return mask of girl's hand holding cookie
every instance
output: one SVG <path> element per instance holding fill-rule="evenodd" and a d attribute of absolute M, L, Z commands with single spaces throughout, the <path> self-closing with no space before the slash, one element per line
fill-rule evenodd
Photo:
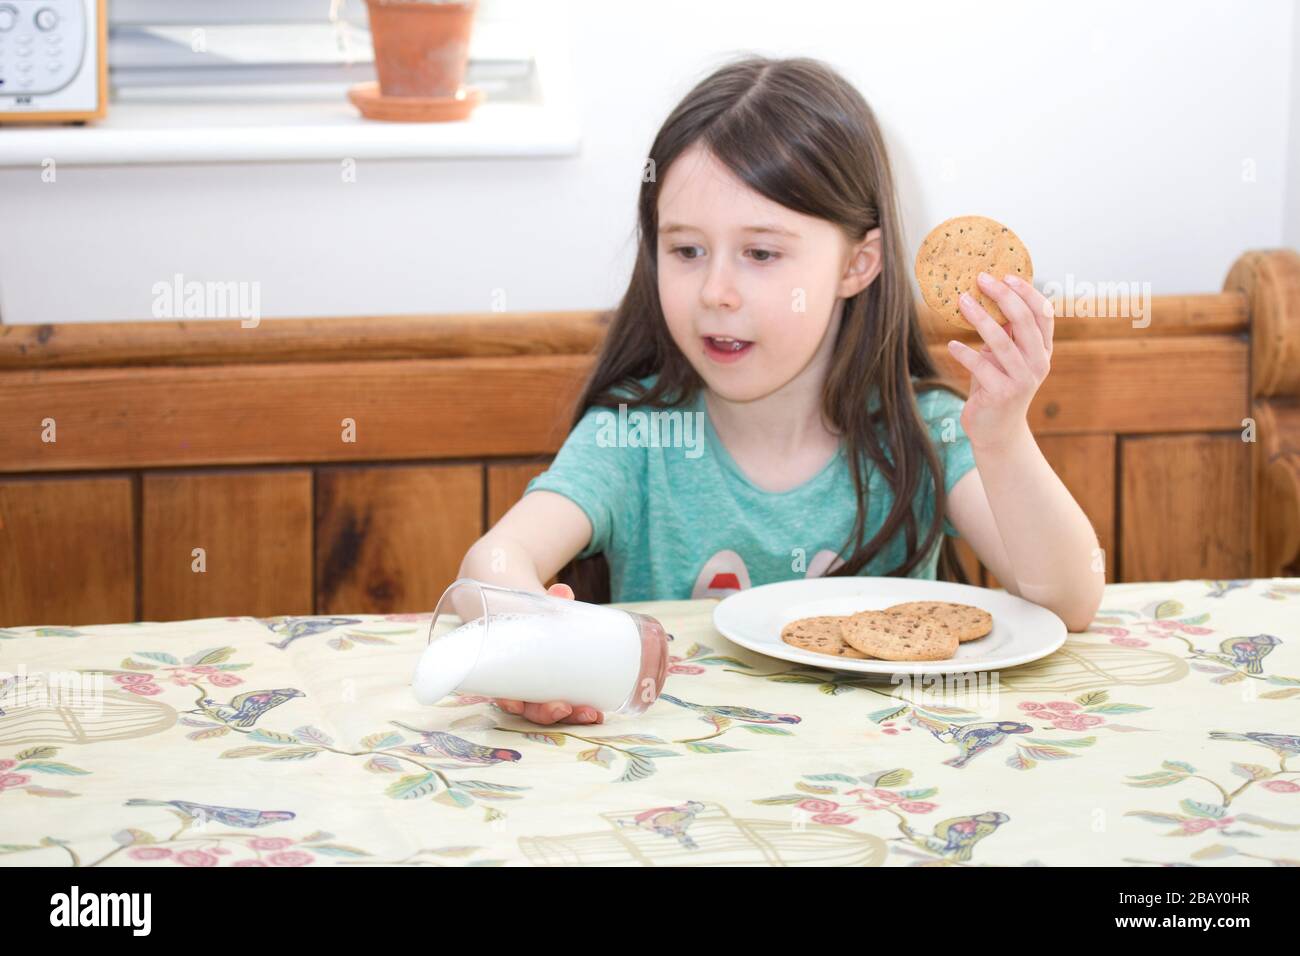
<path fill-rule="evenodd" d="M 963 428 L 974 447 L 995 447 L 1012 440 L 1027 429 L 1027 412 L 1032 399 L 1049 372 L 1054 328 L 1054 312 L 1051 301 L 1029 283 L 1012 274 L 999 279 L 981 271 L 978 280 L 981 291 L 995 301 L 1008 320 L 1005 329 L 966 292 L 958 299 L 962 314 L 980 334 L 985 344 L 977 351 L 955 340 L 949 342 L 950 353 L 972 374 L 969 395 L 961 417 Z"/>

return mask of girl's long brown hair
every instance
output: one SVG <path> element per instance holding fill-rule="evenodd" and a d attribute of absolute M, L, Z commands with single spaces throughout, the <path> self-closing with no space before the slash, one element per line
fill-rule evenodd
<path fill-rule="evenodd" d="M 940 461 L 916 402 L 916 394 L 942 387 L 965 399 L 960 391 L 941 381 L 924 341 L 911 288 L 890 163 L 877 121 L 862 95 L 829 65 L 814 59 L 747 56 L 717 69 L 693 88 L 667 118 L 652 144 L 638 200 L 638 248 L 628 289 L 614 311 L 607 334 L 573 417 L 574 426 L 593 405 L 617 409 L 620 402 L 657 408 L 674 407 L 692 399 L 704 383 L 670 337 L 657 293 L 657 204 L 661 182 L 676 157 L 699 142 L 753 190 L 783 206 L 839 225 L 851 243 L 860 243 L 871 229 L 881 228 L 882 271 L 866 289 L 845 301 L 831 365 L 822 392 L 823 415 L 844 441 L 858 502 L 854 527 L 839 556 L 852 552 L 830 576 L 855 576 L 903 529 L 906 542 L 906 559 L 887 576 L 907 576 L 931 550 L 936 536 L 943 537 L 937 573 L 940 579 L 969 583 L 952 538 L 941 533 L 946 501 Z M 603 553 L 568 563 L 556 577 L 572 586 L 578 599 L 606 604 L 610 599 L 609 568 Z M 894 503 L 881 528 L 866 541 L 868 461 L 883 474 L 892 491 Z M 924 481 L 936 504 L 932 521 L 919 547 L 913 502 Z M 881 446 L 878 428 L 890 437 L 891 463 Z M 634 380 L 656 373 L 659 377 L 649 390 Z M 870 392 L 878 387 L 878 409 L 869 415 Z"/>

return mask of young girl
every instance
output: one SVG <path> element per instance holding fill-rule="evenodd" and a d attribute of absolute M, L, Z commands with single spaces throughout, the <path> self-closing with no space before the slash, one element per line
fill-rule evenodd
<path fill-rule="evenodd" d="M 672 112 L 654 140 L 639 195 L 639 247 L 630 280 L 576 411 L 574 428 L 548 470 L 530 482 L 523 497 L 465 556 L 460 575 L 539 592 L 556 572 L 570 583 L 553 584 L 550 594 L 601 602 L 712 597 L 774 581 L 825 575 L 907 576 L 965 581 L 951 538 L 960 533 L 1007 591 L 1051 608 L 1074 630 L 1086 629 L 1100 603 L 1104 577 L 1093 527 L 1037 448 L 1026 422 L 1027 407 L 1048 372 L 1054 326 L 1050 303 L 1032 287 L 1009 276 L 980 279 L 1010 321 L 1005 330 L 966 297 L 960 307 L 986 343 L 979 351 L 951 341 L 949 351 L 971 374 L 968 399 L 940 383 L 919 324 L 889 162 L 877 122 L 858 90 L 828 66 L 814 59 L 748 57 L 720 68 L 696 86 Z M 500 699 L 495 704 L 538 724 L 601 722 L 604 716 L 588 706 Z"/>

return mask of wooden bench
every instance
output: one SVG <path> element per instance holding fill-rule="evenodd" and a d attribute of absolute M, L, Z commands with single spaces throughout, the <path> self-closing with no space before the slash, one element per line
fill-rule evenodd
<path fill-rule="evenodd" d="M 563 442 L 576 396 L 608 324 L 604 312 L 264 320 L 253 329 L 229 320 L 0 326 L 0 626 L 183 619 L 208 616 L 428 611 L 455 575 L 465 550 L 508 509 Z M 1068 305 L 1058 320 L 1052 371 L 1030 410 L 1030 424 L 1049 460 L 1092 519 L 1107 557 L 1108 581 L 1251 577 L 1300 574 L 1300 253 L 1276 250 L 1244 254 L 1218 294 L 1153 297 L 1147 325 L 1137 329 L 1129 317 L 1082 317 Z M 935 328 L 928 340 L 937 363 L 964 390 L 968 375 L 947 354 L 948 330 Z M 963 558 L 975 579 L 996 587 L 967 550 Z"/>

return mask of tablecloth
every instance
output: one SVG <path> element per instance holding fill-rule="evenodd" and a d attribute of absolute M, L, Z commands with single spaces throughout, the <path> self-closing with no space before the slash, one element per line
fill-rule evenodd
<path fill-rule="evenodd" d="M 408 686 L 427 631 L 428 614 L 244 617 L 70 627 L 42 626 L 0 628 L 0 862 L 10 865 L 74 866 L 535 865 L 1266 865 L 1300 864 L 1300 578 L 1110 585 L 1091 628 L 1038 662 L 951 686 L 915 684 L 799 665 L 749 652 L 721 637 L 710 624 L 715 600 L 625 604 L 659 618 L 673 635 L 670 672 L 663 695 L 643 716 L 611 716 L 601 725 L 534 725 L 466 694 L 421 707 Z"/>

